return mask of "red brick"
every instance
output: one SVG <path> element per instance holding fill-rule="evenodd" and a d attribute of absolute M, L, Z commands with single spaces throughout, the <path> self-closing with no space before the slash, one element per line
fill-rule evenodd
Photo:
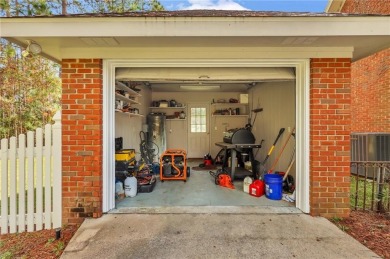
<path fill-rule="evenodd" d="M 349 150 L 349 139 L 351 118 L 349 105 L 351 96 L 349 80 L 351 71 L 349 65 L 351 60 L 333 58 L 325 59 L 311 59 L 311 73 L 320 80 L 311 80 L 310 100 L 310 197 L 311 215 L 327 216 L 328 215 L 345 215 L 346 211 L 337 207 L 344 203 L 343 197 L 338 196 L 337 190 L 345 187 L 344 176 L 339 173 L 349 172 L 349 154 L 340 151 Z M 344 83 L 339 82 L 335 79 L 345 79 Z M 346 161 L 346 163 L 341 165 L 336 165 L 336 163 Z"/>
<path fill-rule="evenodd" d="M 63 128 L 62 134 L 63 148 L 63 203 L 64 207 L 63 220 L 63 224 L 73 224 L 82 222 L 85 216 L 94 216 L 98 217 L 102 215 L 101 205 L 102 201 L 102 163 L 94 163 L 92 167 L 90 162 L 96 159 L 102 159 L 102 102 L 102 80 L 97 80 L 92 82 L 92 78 L 102 78 L 102 60 L 98 59 L 66 59 L 62 61 L 63 68 L 62 72 L 63 92 L 62 120 Z M 89 156 L 78 156 L 76 151 L 83 152 L 92 152 L 94 159 Z M 95 115 L 91 110 L 87 110 L 87 105 L 93 106 L 94 109 L 99 110 Z M 97 197 L 94 204 L 87 201 L 92 196 Z M 77 212 L 69 213 L 71 209 L 76 209 L 84 212 Z M 85 125 L 92 127 L 93 131 L 89 130 L 85 130 Z M 93 100 L 88 100 L 87 96 L 93 97 Z M 92 186 L 97 186 L 96 189 L 91 190 Z M 95 213 L 88 213 L 95 210 Z"/>

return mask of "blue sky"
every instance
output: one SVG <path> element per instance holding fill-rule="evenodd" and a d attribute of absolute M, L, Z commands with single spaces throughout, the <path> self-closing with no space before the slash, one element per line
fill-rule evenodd
<path fill-rule="evenodd" d="M 202 9 L 234 10 L 241 10 L 264 11 L 276 11 L 299 12 L 324 12 L 325 8 L 327 4 L 328 0 L 159 0 L 164 6 L 167 10 Z"/>

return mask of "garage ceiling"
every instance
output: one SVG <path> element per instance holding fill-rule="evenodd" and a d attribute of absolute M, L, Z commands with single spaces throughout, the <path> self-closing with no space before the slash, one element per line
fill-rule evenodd
<path fill-rule="evenodd" d="M 207 91 L 223 91 L 227 92 L 236 91 L 240 92 L 245 91 L 261 82 L 274 81 L 291 81 L 295 80 L 295 72 L 293 68 L 255 68 L 251 67 L 243 68 L 188 68 L 171 67 L 167 68 L 116 68 L 116 80 L 125 81 L 138 81 L 149 87 L 154 91 L 158 92 L 173 91 L 192 91 L 196 90 Z M 190 89 L 185 89 L 181 86 L 190 86 Z M 208 86 L 215 86 L 209 88 Z"/>

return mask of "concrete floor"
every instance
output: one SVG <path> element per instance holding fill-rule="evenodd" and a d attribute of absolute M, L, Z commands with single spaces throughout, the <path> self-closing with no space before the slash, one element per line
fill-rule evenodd
<path fill-rule="evenodd" d="M 235 189 L 234 190 L 215 185 L 214 179 L 209 173 L 209 171 L 199 171 L 191 170 L 191 175 L 186 182 L 182 181 L 166 181 L 162 182 L 158 179 L 153 192 L 149 193 L 139 193 L 133 198 L 126 198 L 117 202 L 115 210 L 111 211 L 113 213 L 150 212 L 156 212 L 156 208 L 160 212 L 167 212 L 172 213 L 176 211 L 182 212 L 191 211 L 191 207 L 198 207 L 196 211 L 202 210 L 202 207 L 217 210 L 220 214 L 225 210 L 232 212 L 231 208 L 236 206 L 245 207 L 251 211 L 265 211 L 278 209 L 277 211 L 281 213 L 296 213 L 300 211 L 295 208 L 295 204 L 283 200 L 277 201 L 268 199 L 264 196 L 260 197 L 254 197 L 248 194 L 243 191 L 243 180 L 234 180 Z M 200 161 L 193 161 L 188 164 L 192 167 L 198 165 Z"/>

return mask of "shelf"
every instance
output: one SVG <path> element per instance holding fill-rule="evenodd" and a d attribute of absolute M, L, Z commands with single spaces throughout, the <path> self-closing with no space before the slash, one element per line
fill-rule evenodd
<path fill-rule="evenodd" d="M 216 106 L 230 106 L 239 105 L 246 106 L 249 104 L 247 103 L 232 103 L 227 102 L 223 103 L 211 103 L 211 105 Z"/>
<path fill-rule="evenodd" d="M 122 94 L 115 93 L 115 99 L 118 99 L 128 103 L 135 104 L 140 104 L 140 103 L 136 101 L 125 97 L 126 96 L 120 95 Z"/>
<path fill-rule="evenodd" d="M 115 112 L 121 114 L 125 115 L 129 115 L 131 117 L 145 117 L 141 114 L 137 114 L 128 112 L 124 112 L 120 110 L 116 109 L 115 108 Z"/>
<path fill-rule="evenodd" d="M 118 89 L 123 90 L 127 92 L 132 96 L 136 96 L 140 97 L 141 95 L 137 92 L 133 90 L 124 84 L 119 81 L 115 81 L 115 88 Z"/>
<path fill-rule="evenodd" d="M 148 107 L 151 109 L 184 109 L 187 107 L 185 106 L 181 107 Z"/>
<path fill-rule="evenodd" d="M 166 121 L 185 121 L 188 119 L 166 119 Z"/>
<path fill-rule="evenodd" d="M 212 115 L 212 117 L 247 117 L 250 115 Z"/>

